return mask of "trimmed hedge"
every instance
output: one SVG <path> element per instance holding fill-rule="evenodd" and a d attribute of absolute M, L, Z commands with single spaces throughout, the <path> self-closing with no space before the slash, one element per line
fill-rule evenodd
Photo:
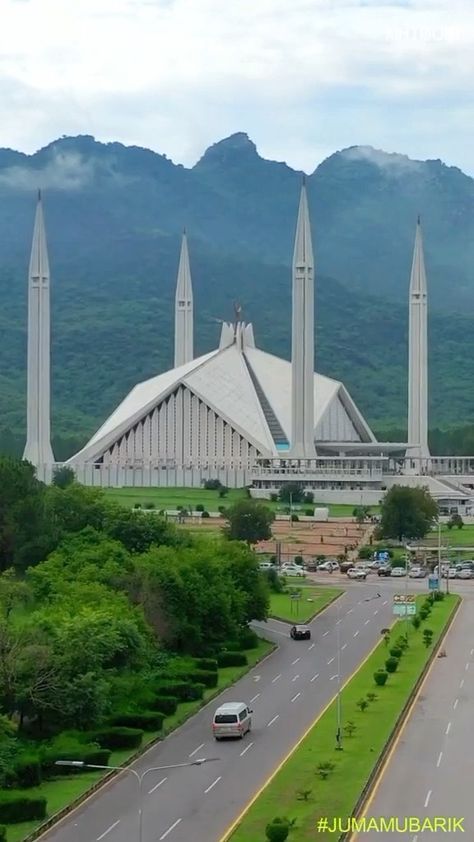
<path fill-rule="evenodd" d="M 108 765 L 111 753 L 107 746 L 101 747 L 85 744 L 78 744 L 76 749 L 57 749 L 53 746 L 44 750 L 44 752 L 41 757 L 41 770 L 44 778 L 77 774 L 88 770 L 84 770 L 80 767 L 63 767 L 59 768 L 54 764 L 59 760 L 69 760 L 73 759 L 82 761 L 84 764 L 101 765 Z M 94 738 L 89 735 L 85 735 L 90 740 Z"/>
<path fill-rule="evenodd" d="M 171 678 L 159 683 L 153 688 L 158 695 L 167 696 L 173 696 L 182 701 L 187 701 L 192 699 L 192 688 L 193 686 L 191 681 L 179 680 Z"/>
<path fill-rule="evenodd" d="M 219 667 L 227 667 L 244 666 L 248 664 L 248 660 L 246 654 L 241 652 L 231 652 L 223 652 L 219 654 L 217 659 Z"/>
<path fill-rule="evenodd" d="M 217 686 L 218 680 L 218 673 L 208 670 L 196 670 L 188 674 L 189 679 L 194 683 L 199 683 L 204 684 L 208 688 L 213 688 Z"/>
<path fill-rule="evenodd" d="M 6 836 L 6 827 L 4 826 L 0 826 L 0 842 L 6 842 L 7 837 Z"/>
<path fill-rule="evenodd" d="M 171 696 L 160 695 L 155 698 L 153 704 L 153 708 L 158 711 L 165 716 L 171 716 L 176 712 L 179 702 L 178 698 Z"/>
<path fill-rule="evenodd" d="M 141 744 L 144 734 L 143 729 L 116 726 L 102 729 L 90 735 L 101 747 L 113 750 L 116 749 L 129 749 L 138 748 Z"/>
<path fill-rule="evenodd" d="M 149 710 L 151 711 L 120 713 L 108 719 L 108 726 L 112 726 L 126 727 L 140 729 L 144 731 L 158 731 L 162 728 L 164 717 L 164 712 Z"/>
<path fill-rule="evenodd" d="M 216 672 L 218 668 L 218 663 L 216 659 L 212 658 L 208 658 L 202 657 L 204 658 L 195 658 L 194 661 L 196 668 L 211 671 Z"/>
<path fill-rule="evenodd" d="M 31 754 L 26 754 L 19 757 L 14 764 L 13 770 L 14 784 L 20 788 L 27 788 L 40 785 L 42 781 L 42 776 L 41 761 L 39 755 Z"/>
<path fill-rule="evenodd" d="M 259 643 L 259 639 L 257 635 L 252 629 L 248 628 L 242 631 L 239 635 L 239 642 L 242 649 L 254 649 L 258 647 Z"/>
<path fill-rule="evenodd" d="M 0 820 L 9 824 L 13 824 L 27 821 L 44 819 L 46 817 L 47 801 L 45 797 L 32 797 L 20 795 L 13 792 L 5 792 L 0 792 Z"/>

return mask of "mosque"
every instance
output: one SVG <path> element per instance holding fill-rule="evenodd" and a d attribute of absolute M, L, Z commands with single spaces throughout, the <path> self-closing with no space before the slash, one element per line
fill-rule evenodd
<path fill-rule="evenodd" d="M 206 479 L 216 478 L 229 487 L 249 486 L 254 497 L 267 497 L 287 481 L 299 481 L 319 502 L 378 503 L 392 483 L 426 485 L 444 509 L 467 514 L 474 505 L 474 458 L 430 457 L 428 442 L 428 393 L 427 286 L 420 219 L 417 223 L 409 293 L 409 347 L 408 442 L 379 442 L 343 383 L 314 372 L 314 260 L 306 185 L 302 183 L 292 266 L 292 352 L 291 363 L 259 349 L 252 325 L 242 321 L 240 308 L 236 308 L 234 323 L 223 323 L 218 349 L 194 358 L 193 339 L 193 294 L 187 239 L 183 234 L 176 287 L 174 368 L 135 385 L 82 449 L 67 461 L 81 483 L 100 486 L 201 486 Z M 35 465 L 39 478 L 49 482 L 56 465 L 51 446 L 50 423 L 50 277 L 42 199 L 38 197 L 29 272 L 27 434 L 24 458 Z"/>

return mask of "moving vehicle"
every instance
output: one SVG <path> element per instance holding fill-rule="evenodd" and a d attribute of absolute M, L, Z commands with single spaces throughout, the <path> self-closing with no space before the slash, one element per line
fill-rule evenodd
<path fill-rule="evenodd" d="M 328 571 L 326 572 L 335 571 L 339 571 L 339 566 L 338 562 L 329 560 L 319 564 L 317 569 L 321 571 Z"/>
<path fill-rule="evenodd" d="M 311 632 L 308 626 L 300 625 L 296 625 L 291 628 L 290 633 L 290 637 L 295 640 L 307 640 L 311 639 Z"/>
<path fill-rule="evenodd" d="M 305 572 L 304 568 L 300 565 L 288 563 L 283 565 L 281 569 L 281 574 L 283 575 L 300 576 L 304 576 Z"/>
<path fill-rule="evenodd" d="M 365 568 L 358 568 L 352 567 L 347 572 L 347 576 L 352 579 L 359 580 L 364 580 L 367 578 L 368 572 Z"/>
<path fill-rule="evenodd" d="M 406 572 L 405 568 L 401 567 L 393 567 L 391 571 L 391 576 L 394 577 L 404 577 L 406 573 Z"/>
<path fill-rule="evenodd" d="M 426 570 L 420 566 L 414 566 L 410 569 L 408 574 L 410 578 L 424 578 L 426 575 Z"/>
<path fill-rule="evenodd" d="M 243 738 L 246 733 L 250 731 L 252 722 L 251 717 L 252 711 L 244 702 L 230 702 L 222 704 L 215 712 L 212 725 L 213 734 L 216 741 L 226 737 Z"/>
<path fill-rule="evenodd" d="M 391 576 L 392 568 L 390 564 L 385 563 L 381 565 L 380 565 L 377 570 L 378 576 Z"/>

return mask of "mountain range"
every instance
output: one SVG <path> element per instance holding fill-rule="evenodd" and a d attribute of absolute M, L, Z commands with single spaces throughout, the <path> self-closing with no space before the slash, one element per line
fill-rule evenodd
<path fill-rule="evenodd" d="M 188 232 L 195 299 L 196 354 L 216 347 L 220 321 L 233 319 L 233 301 L 238 297 L 246 320 L 253 322 L 259 346 L 288 358 L 290 351 L 290 267 L 301 174 L 283 163 L 265 160 L 245 133 L 238 133 L 211 146 L 191 169 L 149 150 L 115 143 L 100 143 L 90 136 L 62 137 L 32 155 L 0 148 L 0 427 L 21 438 L 24 430 L 27 270 L 37 187 L 43 189 L 52 274 L 53 431 L 78 442 L 87 437 L 134 383 L 172 365 L 174 290 L 182 229 Z M 358 145 L 330 155 L 307 179 L 316 257 L 316 358 L 319 371 L 343 380 L 374 428 L 405 426 L 408 289 L 416 217 L 422 215 L 430 299 L 430 423 L 439 426 L 471 421 L 474 409 L 471 353 L 474 331 L 474 179 L 440 161 L 420 161 Z"/>

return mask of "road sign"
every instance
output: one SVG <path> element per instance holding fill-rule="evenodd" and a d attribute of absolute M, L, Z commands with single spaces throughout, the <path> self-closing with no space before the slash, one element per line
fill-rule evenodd
<path fill-rule="evenodd" d="M 301 598 L 301 594 L 299 593 L 290 593 L 290 599 L 293 600 L 300 600 Z"/>
<path fill-rule="evenodd" d="M 393 602 L 393 615 L 403 617 L 416 615 L 416 603 L 397 603 Z"/>
<path fill-rule="evenodd" d="M 428 580 L 429 590 L 437 590 L 439 587 L 439 581 L 438 577 L 434 575 L 430 575 Z"/>
<path fill-rule="evenodd" d="M 393 599 L 393 604 L 411 604 L 416 603 L 416 594 L 394 594 Z"/>

